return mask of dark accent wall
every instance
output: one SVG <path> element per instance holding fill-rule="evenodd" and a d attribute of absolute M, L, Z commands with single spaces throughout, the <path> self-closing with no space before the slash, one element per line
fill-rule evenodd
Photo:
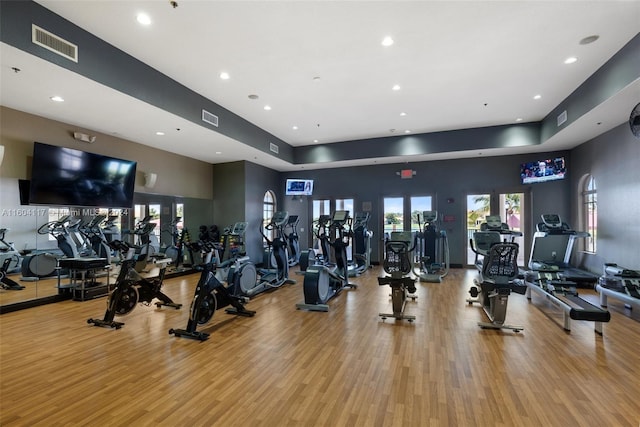
<path fill-rule="evenodd" d="M 301 235 L 301 248 L 309 247 L 310 237 L 311 199 L 354 198 L 356 210 L 361 211 L 364 202 L 370 202 L 372 207 L 369 228 L 375 232 L 372 242 L 372 261 L 380 261 L 383 225 L 382 221 L 383 197 L 431 195 L 433 199 L 433 206 L 441 215 L 448 216 L 451 221 L 440 224 L 446 231 L 449 239 L 452 264 L 466 265 L 466 195 L 485 193 L 496 194 L 510 192 L 524 192 L 528 202 L 529 234 L 525 236 L 525 254 L 529 254 L 531 234 L 542 213 L 557 213 L 566 218 L 571 212 L 570 179 L 523 186 L 520 182 L 520 164 L 556 156 L 565 156 L 569 177 L 573 173 L 570 152 L 559 152 L 493 157 L 482 157 L 428 162 L 391 164 L 283 173 L 278 187 L 284 189 L 286 178 L 314 178 L 314 195 L 303 202 L 289 197 L 285 198 L 285 207 L 289 212 L 301 215 L 300 227 L 306 229 Z M 417 174 L 411 179 L 402 179 L 396 174 L 402 169 L 413 169 Z"/>
<path fill-rule="evenodd" d="M 278 172 L 250 162 L 243 161 L 214 165 L 214 198 L 213 202 L 214 210 L 212 222 L 207 225 L 215 223 L 222 229 L 240 221 L 248 222 L 245 241 L 247 253 L 255 263 L 261 263 L 263 251 L 262 237 L 259 232 L 262 225 L 263 203 L 265 193 L 269 190 L 273 191 L 276 197 L 276 210 L 282 205 L 282 194 L 279 190 L 280 176 Z"/>
<path fill-rule="evenodd" d="M 596 179 L 598 212 L 597 217 L 597 247 L 596 254 L 576 253 L 576 262 L 591 271 L 601 273 L 604 262 L 613 262 L 631 269 L 640 270 L 640 184 L 640 139 L 633 137 L 627 122 L 579 146 L 572 151 L 572 173 L 571 177 L 572 199 L 572 223 L 579 223 L 580 206 L 578 202 L 583 178 L 587 174 L 591 174 Z"/>

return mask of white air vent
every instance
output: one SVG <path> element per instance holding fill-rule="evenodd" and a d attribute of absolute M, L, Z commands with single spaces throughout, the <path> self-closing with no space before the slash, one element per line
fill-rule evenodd
<path fill-rule="evenodd" d="M 212 125 L 218 127 L 218 116 L 215 115 L 203 109 L 202 112 L 202 121 L 203 121 Z"/>
<path fill-rule="evenodd" d="M 567 120 L 567 112 L 565 109 L 557 118 L 557 125 L 558 127 L 565 123 Z"/>
<path fill-rule="evenodd" d="M 66 58 L 77 63 L 78 61 L 78 49 L 77 45 L 71 43 L 37 26 L 32 24 L 32 42 Z"/>
<path fill-rule="evenodd" d="M 278 145 L 274 144 L 275 143 L 270 143 L 270 151 L 277 154 L 279 153 L 279 149 Z"/>

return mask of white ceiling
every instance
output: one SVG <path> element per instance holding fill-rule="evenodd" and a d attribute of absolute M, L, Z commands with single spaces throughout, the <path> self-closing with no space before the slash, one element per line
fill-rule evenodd
<path fill-rule="evenodd" d="M 223 1 L 179 0 L 176 9 L 167 1 L 40 0 L 40 4 L 295 147 L 385 136 L 480 127 L 541 120 L 639 32 L 640 1 Z M 214 163 L 247 159 L 280 171 L 371 164 L 374 159 L 326 164 L 293 165 L 1 43 L 1 104 L 5 106 Z M 639 80 L 537 148 L 485 150 L 483 156 L 570 148 L 628 120 L 630 110 L 640 99 Z M 412 161 L 478 156 L 479 152 L 453 152 L 444 154 L 375 159 L 377 163 Z M 153 23 L 146 28 L 136 22 L 136 13 L 147 12 Z M 591 35 L 600 35 L 595 43 L 581 45 L 579 40 Z M 48 98 L 55 94 L 62 95 L 66 102 L 54 105 Z M 392 36 L 396 44 L 384 48 L 380 42 L 386 36 Z M 562 63 L 570 55 L 579 59 L 572 65 Z M 218 78 L 221 71 L 230 73 L 228 81 Z"/>

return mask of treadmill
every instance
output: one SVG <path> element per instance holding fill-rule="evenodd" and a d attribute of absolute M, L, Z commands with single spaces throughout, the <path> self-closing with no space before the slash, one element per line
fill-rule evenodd
<path fill-rule="evenodd" d="M 553 273 L 561 273 L 563 278 L 568 281 L 574 282 L 579 286 L 593 288 L 600 276 L 590 272 L 571 266 L 570 260 L 574 244 L 577 239 L 589 237 L 589 233 L 575 231 L 556 214 L 542 214 L 542 222 L 538 223 L 532 241 L 532 247 L 528 266 L 530 270 Z"/>

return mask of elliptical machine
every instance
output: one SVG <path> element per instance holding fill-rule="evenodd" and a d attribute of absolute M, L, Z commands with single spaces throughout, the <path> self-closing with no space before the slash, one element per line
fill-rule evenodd
<path fill-rule="evenodd" d="M 379 286 L 383 286 L 390 285 L 392 292 L 391 292 L 393 313 L 379 313 L 380 317 L 385 321 L 388 317 L 392 317 L 398 320 L 407 320 L 411 323 L 415 320 L 416 316 L 404 314 L 404 310 L 408 299 L 417 300 L 415 278 L 411 276 L 412 270 L 412 264 L 410 256 L 411 252 L 416 248 L 417 236 L 413 238 L 413 245 L 409 247 L 412 240 L 411 236 L 411 232 L 392 232 L 390 238 L 385 241 L 385 257 L 383 263 L 384 271 L 390 275 L 382 277 L 378 277 L 378 282 Z"/>
<path fill-rule="evenodd" d="M 245 297 L 236 296 L 216 278 L 216 264 L 211 260 L 215 249 L 213 241 L 199 241 L 191 244 L 196 250 L 200 250 L 205 263 L 194 267 L 201 272 L 190 308 L 190 314 L 186 329 L 170 329 L 169 334 L 179 337 L 186 337 L 203 341 L 207 340 L 210 334 L 197 330 L 198 325 L 206 324 L 213 318 L 215 311 L 230 305 L 233 307 L 226 310 L 227 313 L 247 317 L 255 316 L 255 311 L 247 310 L 243 305 L 249 300 Z M 223 263 L 230 263 L 230 260 Z"/>
<path fill-rule="evenodd" d="M 62 257 L 73 258 L 78 258 L 78 253 L 77 246 L 71 237 L 67 228 L 70 217 L 68 214 L 55 221 L 47 222 L 38 228 L 37 233 L 43 235 L 51 234 L 56 240 L 59 251 L 54 250 L 40 251 L 25 256 L 22 261 L 21 268 L 22 280 L 35 280 L 46 277 L 50 277 L 56 274 L 58 265 L 58 259 Z"/>
<path fill-rule="evenodd" d="M 8 229 L 4 228 L 0 228 L 0 288 L 7 290 L 21 290 L 26 288 L 6 276 L 20 265 L 21 256 L 13 245 L 13 243 L 4 241 L 5 235 Z"/>
<path fill-rule="evenodd" d="M 349 268 L 349 276 L 357 276 L 365 272 L 371 266 L 370 262 L 371 252 L 371 239 L 374 232 L 368 229 L 368 222 L 370 218 L 369 212 L 356 212 L 353 224 L 353 259 L 350 263 Z"/>
<path fill-rule="evenodd" d="M 295 266 L 299 263 L 300 259 L 300 255 L 299 236 L 297 232 L 297 228 L 299 221 L 299 215 L 290 215 L 287 222 L 284 227 L 283 232 L 285 239 L 286 237 L 288 252 L 288 263 L 289 267 Z M 287 228 L 291 229 L 289 233 L 286 232 Z"/>
<path fill-rule="evenodd" d="M 319 265 L 328 264 L 330 261 L 330 246 L 327 239 L 329 231 L 329 226 L 331 222 L 331 215 L 320 215 L 317 221 L 313 221 L 312 228 L 315 239 L 319 242 L 319 251 L 313 248 L 310 248 L 306 251 L 302 251 L 299 262 L 299 272 L 304 273 L 310 265 Z"/>
<path fill-rule="evenodd" d="M 233 226 L 225 229 L 221 239 L 223 243 L 222 247 L 216 242 L 208 242 L 215 247 L 218 254 L 214 262 L 216 265 L 216 278 L 221 282 L 226 282 L 228 287 L 234 296 L 249 296 L 252 289 L 256 286 L 258 277 L 255 265 L 251 262 L 250 257 L 246 255 L 244 243 L 244 237 L 246 232 L 247 222 L 236 222 Z"/>
<path fill-rule="evenodd" d="M 331 243 L 329 235 L 324 235 L 320 238 L 325 241 L 334 249 L 336 265 L 326 264 L 318 264 L 308 267 L 305 273 L 303 282 L 304 302 L 296 304 L 296 308 L 314 311 L 329 311 L 327 303 L 330 299 L 340 294 L 344 288 L 357 288 L 356 284 L 348 283 L 348 264 L 346 248 L 349 246 L 351 233 L 349 211 L 343 210 L 334 212 L 329 230 L 330 234 L 337 233 L 335 240 Z"/>
<path fill-rule="evenodd" d="M 421 225 L 420 218 L 420 214 L 417 215 L 417 220 L 420 230 L 416 235 L 417 239 L 417 261 L 418 269 L 414 268 L 414 272 L 422 282 L 441 283 L 442 279 L 448 274 L 450 268 L 448 239 L 445 230 L 438 230 L 437 223 L 438 216 L 437 211 L 423 211 L 422 215 L 424 226 Z"/>
<path fill-rule="evenodd" d="M 89 223 L 80 226 L 79 230 L 82 234 L 89 242 L 92 252 L 99 258 L 103 258 L 107 260 L 107 265 L 111 264 L 112 251 L 108 244 L 107 239 L 103 232 L 101 225 L 106 218 L 106 215 L 96 215 Z"/>
<path fill-rule="evenodd" d="M 269 223 L 265 227 L 266 230 L 272 230 L 275 234 L 272 240 L 269 239 L 261 227 L 259 231 L 267 243 L 268 247 L 265 251 L 263 259 L 265 265 L 269 266 L 273 261 L 275 264 L 275 268 L 261 268 L 257 269 L 257 273 L 258 277 L 253 287 L 240 290 L 244 296 L 251 297 L 266 290 L 278 288 L 285 284 L 292 284 L 297 282 L 289 277 L 289 268 L 287 250 L 287 244 L 284 234 L 283 229 L 288 220 L 288 213 L 285 211 L 276 211 Z"/>

